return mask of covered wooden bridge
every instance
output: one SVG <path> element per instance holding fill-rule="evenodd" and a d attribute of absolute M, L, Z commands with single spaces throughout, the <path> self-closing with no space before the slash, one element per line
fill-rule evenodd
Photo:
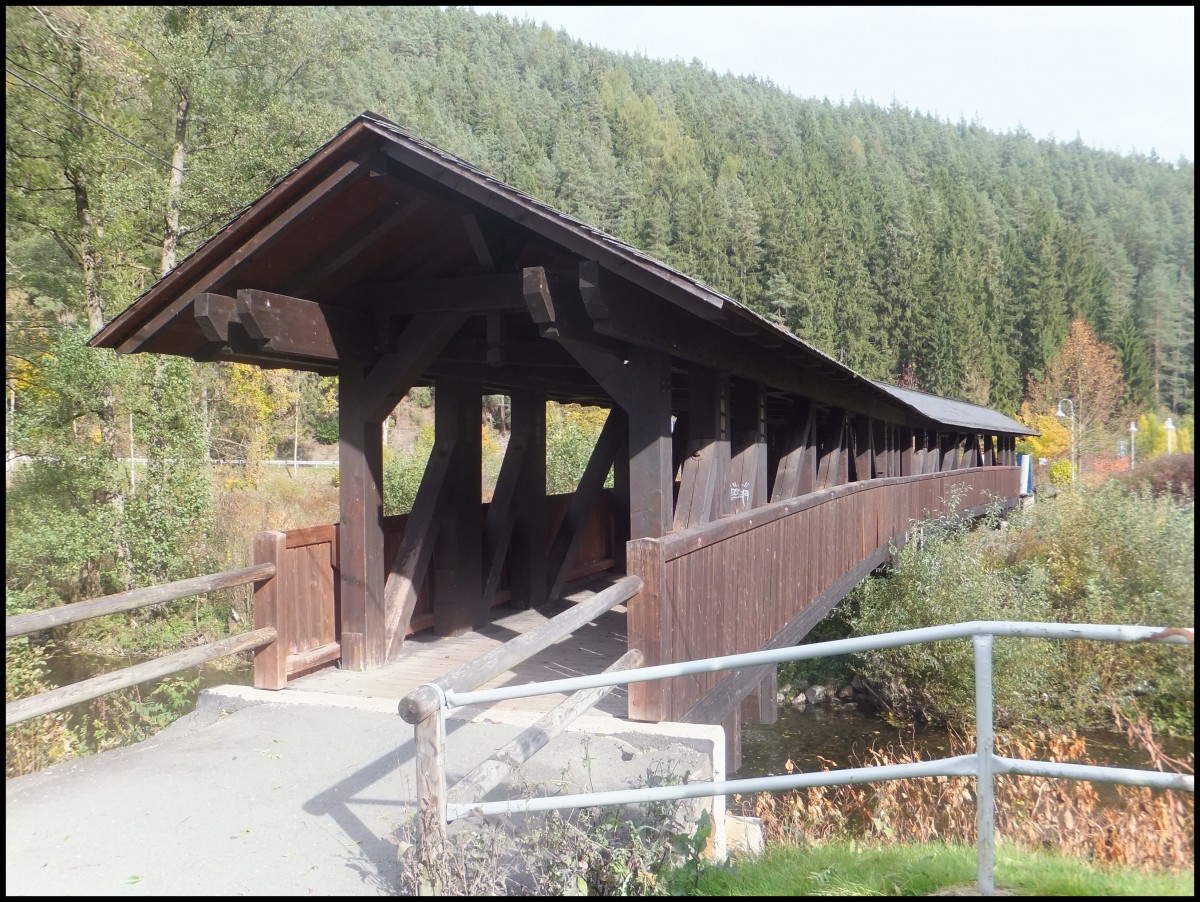
<path fill-rule="evenodd" d="M 628 603 L 627 642 L 653 664 L 795 644 L 855 583 L 883 562 L 912 521 L 930 515 L 1017 501 L 1014 439 L 1030 430 L 993 410 L 867 380 L 730 298 L 513 188 L 375 115 L 359 116 L 97 334 L 92 346 L 316 371 L 340 377 L 340 522 L 263 538 L 257 556 L 277 563 L 280 575 L 256 599 L 256 621 L 279 628 L 281 639 L 259 653 L 259 685 L 279 688 L 291 677 L 334 662 L 353 670 L 374 669 L 404 654 L 404 638 L 421 629 L 453 636 L 488 622 L 497 603 L 536 607 L 560 596 L 569 580 L 603 570 L 638 575 L 644 586 Z M 764 670 L 632 685 L 629 718 L 725 723 L 735 736 L 740 711 L 770 718 L 774 702 L 773 674 Z M 436 442 L 411 514 L 385 518 L 382 509 L 382 422 L 412 386 L 434 386 Z M 546 400 L 604 406 L 610 413 L 576 493 L 546 497 Z M 481 403 L 485 393 L 511 396 L 512 435 L 491 503 L 481 504 Z"/>

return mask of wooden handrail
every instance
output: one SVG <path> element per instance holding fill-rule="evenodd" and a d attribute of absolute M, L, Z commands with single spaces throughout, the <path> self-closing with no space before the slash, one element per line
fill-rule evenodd
<path fill-rule="evenodd" d="M 513 771 L 523 764 L 582 715 L 614 690 L 616 685 L 582 690 L 574 693 L 460 780 L 447 794 L 447 802 L 454 804 L 469 804 L 475 801 L 481 801 Z M 607 673 L 639 668 L 645 659 L 639 649 L 629 651 L 602 672 Z"/>
<path fill-rule="evenodd" d="M 794 498 L 776 502 L 688 529 L 675 532 L 654 540 L 661 545 L 665 561 L 669 561 L 752 529 L 846 496 L 887 486 L 909 484 L 938 479 L 948 479 L 961 481 L 977 474 L 989 475 L 1019 468 L 994 466 L 897 477 L 877 478 L 844 484 L 810 493 Z"/>
<path fill-rule="evenodd" d="M 6 705 L 6 726 L 8 726 L 122 689 L 127 688 L 223 657 L 266 645 L 276 640 L 278 632 L 272 627 L 267 627 L 194 648 L 35 695 Z"/>
<path fill-rule="evenodd" d="M 477 659 L 432 682 L 443 691 L 470 691 L 519 664 L 621 603 L 630 599 L 643 588 L 641 577 L 626 576 L 588 600 L 575 605 L 532 630 L 499 646 Z M 437 710 L 440 703 L 438 692 L 428 684 L 412 692 L 399 702 L 399 714 L 409 724 L 418 724 Z"/>
<path fill-rule="evenodd" d="M 73 623 L 101 616 L 164 603 L 189 596 L 250 583 L 275 576 L 276 568 L 273 563 L 262 563 L 245 568 L 181 580 L 161 585 L 142 588 L 86 601 L 62 605 L 51 609 L 6 617 L 6 638 L 21 636 L 41 630 Z"/>

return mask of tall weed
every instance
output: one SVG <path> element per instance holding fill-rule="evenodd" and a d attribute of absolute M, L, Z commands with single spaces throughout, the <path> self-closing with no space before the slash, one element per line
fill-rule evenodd
<path fill-rule="evenodd" d="M 1194 859 L 1194 798 L 1190 793 L 1117 786 L 1119 804 L 1102 804 L 1095 786 L 1088 782 L 1004 775 L 996 781 L 996 830 L 1000 837 L 1028 849 L 1051 848 L 1083 860 L 1171 871 L 1192 868 Z M 878 845 L 929 843 L 974 844 L 976 840 L 976 800 L 974 778 L 933 777 L 825 787 L 733 799 L 735 809 L 761 818 L 768 843 L 817 843 L 855 839 Z M 1091 764 L 1085 739 L 1074 733 L 1050 734 L 1040 731 L 997 736 L 997 753 L 1005 757 Z M 920 753 L 906 746 L 872 749 L 844 766 L 861 767 L 912 763 L 922 760 Z M 1192 773 L 1191 765 L 1166 759 L 1154 744 L 1149 724 L 1144 718 L 1127 724 L 1132 740 L 1142 739 L 1152 765 Z M 950 756 L 973 753 L 972 743 L 952 732 L 948 742 Z M 838 762 L 826 760 L 823 771 L 838 767 Z"/>

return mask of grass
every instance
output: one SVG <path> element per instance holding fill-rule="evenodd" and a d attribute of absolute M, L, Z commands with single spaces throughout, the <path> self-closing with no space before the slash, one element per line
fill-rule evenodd
<path fill-rule="evenodd" d="M 884 895 L 977 895 L 975 847 L 929 844 L 877 847 L 849 842 L 804 847 L 775 846 L 762 856 L 703 871 L 695 894 L 717 896 Z M 1171 874 L 1095 865 L 1059 854 L 1002 848 L 997 851 L 995 878 L 998 894 L 1055 896 L 1108 895 L 1159 896 L 1194 896 L 1194 870 Z"/>

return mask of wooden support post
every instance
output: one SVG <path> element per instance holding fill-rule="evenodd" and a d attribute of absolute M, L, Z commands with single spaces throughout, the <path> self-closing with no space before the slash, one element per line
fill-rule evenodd
<path fill-rule="evenodd" d="M 548 525 L 546 521 L 546 403 L 544 393 L 523 390 L 512 395 L 512 433 L 525 435 L 526 448 L 518 482 L 516 512 L 508 558 L 510 591 L 514 600 L 520 605 L 536 608 L 547 601 L 547 577 Z"/>
<path fill-rule="evenodd" d="M 918 455 L 914 448 L 915 442 L 915 431 L 907 428 L 901 428 L 897 430 L 899 438 L 899 444 L 898 467 L 895 475 L 904 476 L 910 476 L 919 471 Z"/>
<path fill-rule="evenodd" d="M 865 481 L 871 479 L 874 458 L 873 431 L 872 423 L 866 416 L 852 416 L 849 421 L 849 432 L 853 447 L 852 457 L 854 473 L 854 481 Z"/>
<path fill-rule="evenodd" d="M 631 400 L 631 409 L 627 409 L 630 469 L 630 538 L 655 537 L 666 534 L 672 528 L 671 403 L 670 358 L 667 353 L 637 348 L 630 351 L 631 382 L 639 388 Z"/>
<path fill-rule="evenodd" d="M 995 449 L 994 434 L 988 433 L 983 436 L 983 451 L 982 466 L 987 467 L 995 466 Z"/>
<path fill-rule="evenodd" d="M 741 711 L 740 707 L 735 706 L 729 713 L 721 725 L 725 732 L 726 754 L 726 774 L 734 774 L 741 768 L 742 760 Z"/>
<path fill-rule="evenodd" d="M 457 635 L 488 622 L 490 612 L 484 603 L 482 588 L 481 446 L 482 398 L 480 384 L 440 379 L 435 385 L 435 436 L 453 436 L 454 446 L 447 476 L 449 488 L 445 513 L 441 520 L 434 556 L 436 599 L 434 610 L 434 628 L 439 635 Z"/>
<path fill-rule="evenodd" d="M 276 568 L 274 576 L 255 583 L 253 599 L 254 628 L 274 627 L 278 633 L 276 641 L 257 650 L 254 655 L 253 684 L 255 688 L 276 690 L 284 688 L 287 682 L 287 660 L 290 649 L 290 632 L 288 628 L 288 615 L 293 591 L 287 584 L 287 569 L 284 565 L 286 550 L 286 534 L 278 531 L 264 531 L 254 535 L 254 563 L 273 563 Z"/>
<path fill-rule="evenodd" d="M 737 513 L 762 506 L 767 500 L 766 396 L 761 383 L 739 381 L 731 395 L 732 429 L 737 444 L 731 446 L 731 457 L 728 483 L 729 513 Z"/>
<path fill-rule="evenodd" d="M 882 478 L 896 475 L 892 472 L 893 458 L 892 449 L 893 431 L 894 427 L 888 423 L 876 420 L 872 424 L 873 455 L 873 474 L 875 478 Z"/>
<path fill-rule="evenodd" d="M 941 436 L 936 430 L 928 430 L 926 433 L 926 447 L 927 451 L 925 463 L 925 473 L 935 473 L 940 472 L 942 463 Z"/>
<path fill-rule="evenodd" d="M 965 445 L 962 457 L 960 463 L 960 468 L 973 468 L 979 465 L 979 438 L 977 434 L 972 433 L 965 436 Z"/>
<path fill-rule="evenodd" d="M 814 433 L 815 429 L 815 406 L 809 402 L 797 399 L 785 439 L 786 443 L 780 457 L 771 497 L 772 503 L 812 492 L 816 481 L 816 445 Z"/>
<path fill-rule="evenodd" d="M 959 465 L 960 437 L 957 432 L 940 433 L 940 472 L 946 472 L 953 471 Z"/>
<path fill-rule="evenodd" d="M 680 486 L 673 517 L 673 528 L 678 530 L 694 527 L 715 519 L 723 511 L 721 492 L 727 481 L 730 454 L 727 415 L 729 402 L 727 374 L 694 364 L 689 369 L 688 392 L 688 427 L 690 435 L 680 477 Z"/>
<path fill-rule="evenodd" d="M 641 590 L 628 601 L 627 630 L 629 647 L 640 649 L 645 657 L 644 667 L 667 663 L 670 636 L 664 628 L 665 615 L 662 609 L 661 595 L 665 580 L 665 566 L 660 543 L 652 539 L 633 539 L 628 546 L 627 568 L 629 575 L 640 577 L 643 583 Z M 628 684 L 628 716 L 631 721 L 659 722 L 674 717 L 667 692 L 668 681 L 657 680 Z"/>
<path fill-rule="evenodd" d="M 819 423 L 816 432 L 818 455 L 818 463 L 815 490 L 823 490 L 836 484 L 836 474 L 843 428 L 843 412 L 839 409 L 829 410 L 827 419 Z"/>
<path fill-rule="evenodd" d="M 630 465 L 628 441 L 618 443 L 613 464 L 614 483 L 612 501 L 612 533 L 614 569 L 619 572 L 626 572 L 627 562 L 626 546 L 630 536 Z"/>
<path fill-rule="evenodd" d="M 744 697 L 741 706 L 741 718 L 743 722 L 753 724 L 774 724 L 778 718 L 778 669 L 776 664 L 768 667 L 768 673 L 753 691 Z"/>
<path fill-rule="evenodd" d="M 381 665 L 386 655 L 382 513 L 382 429 L 380 420 L 367 419 L 363 402 L 364 372 L 361 367 L 349 366 L 341 370 L 339 381 L 339 483 L 340 599 L 342 619 L 342 665 L 351 670 L 365 670 Z"/>
<path fill-rule="evenodd" d="M 421 870 L 419 877 L 419 895 L 441 896 L 446 888 L 443 884 L 445 845 L 447 837 L 447 801 L 444 748 L 442 735 L 444 711 L 439 710 L 417 723 L 414 728 L 414 740 L 416 761 L 418 809 L 417 813 L 418 835 L 418 858 Z"/>
<path fill-rule="evenodd" d="M 849 413 L 840 409 L 832 409 L 827 422 L 818 433 L 821 439 L 817 483 L 817 489 L 825 489 L 844 484 L 848 481 L 849 459 L 848 435 L 849 427 Z"/>
<path fill-rule="evenodd" d="M 836 474 L 835 485 L 841 485 L 846 484 L 850 481 L 849 474 L 850 461 L 851 457 L 850 451 L 851 435 L 851 416 L 849 411 L 844 411 L 842 419 L 839 460 Z"/>

